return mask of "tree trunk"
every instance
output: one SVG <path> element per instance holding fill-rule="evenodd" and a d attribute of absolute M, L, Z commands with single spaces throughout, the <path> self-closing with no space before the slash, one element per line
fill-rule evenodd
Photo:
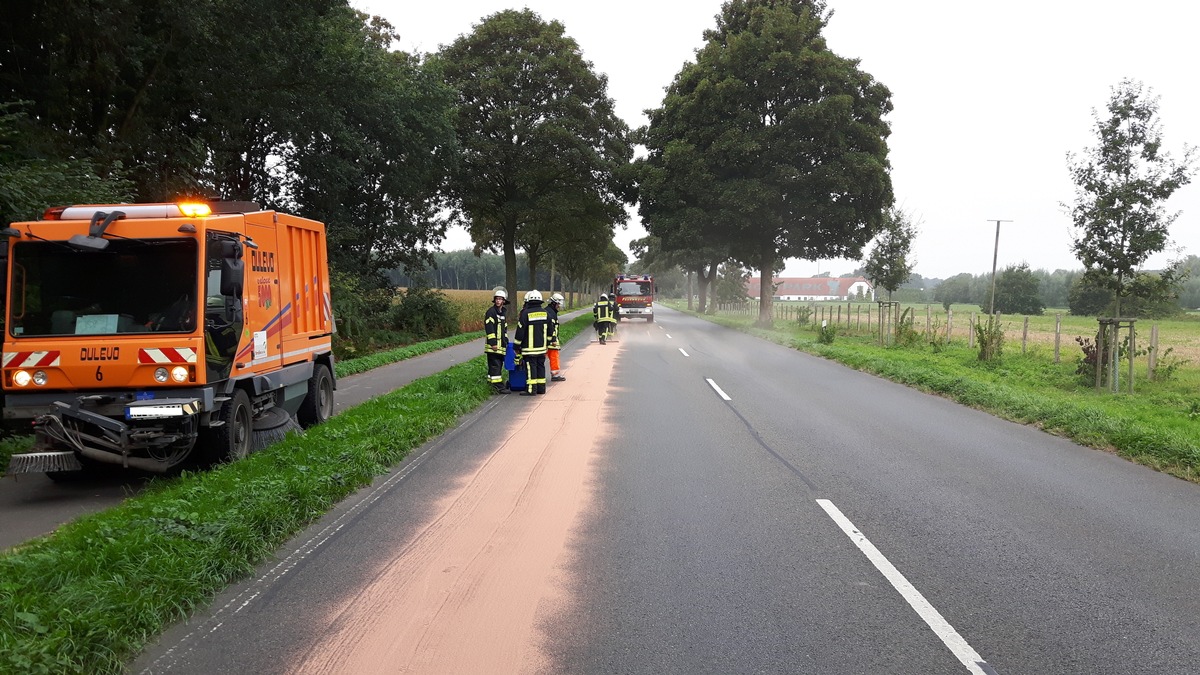
<path fill-rule="evenodd" d="M 764 253 L 760 266 L 760 298 L 759 317 L 754 325 L 765 328 L 773 328 L 773 316 L 772 312 L 773 294 L 773 270 L 776 259 L 776 252 L 772 250 L 768 253 Z"/>
<path fill-rule="evenodd" d="M 505 225 L 503 237 L 504 262 L 505 266 L 505 287 L 509 295 L 509 299 L 512 304 L 518 306 L 515 298 L 517 282 L 515 243 L 516 223 L 509 222 Z"/>
<path fill-rule="evenodd" d="M 687 310 L 692 311 L 693 309 L 693 272 L 689 269 L 686 274 Z"/>

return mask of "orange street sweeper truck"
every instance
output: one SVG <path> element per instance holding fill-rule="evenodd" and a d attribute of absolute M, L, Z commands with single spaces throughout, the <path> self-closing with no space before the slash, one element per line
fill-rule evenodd
<path fill-rule="evenodd" d="M 32 425 L 36 440 L 30 452 L 12 456 L 8 473 L 46 472 L 55 480 L 98 465 L 115 465 L 155 473 L 174 471 L 190 458 L 211 463 L 245 457 L 269 429 L 321 423 L 332 415 L 335 384 L 331 340 L 334 331 L 324 224 L 269 210 L 246 201 L 209 203 L 85 205 L 49 208 L 39 221 L 12 223 L 0 239 L 8 281 L 3 348 L 4 419 L 10 425 Z"/>

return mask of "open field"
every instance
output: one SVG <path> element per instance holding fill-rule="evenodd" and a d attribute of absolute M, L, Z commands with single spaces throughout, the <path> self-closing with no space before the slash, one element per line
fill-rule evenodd
<path fill-rule="evenodd" d="M 1076 337 L 1095 340 L 1098 327 L 1096 317 L 1071 316 L 1065 309 L 1047 309 L 1042 316 L 1001 315 L 1006 352 L 1021 352 L 1023 343 L 1026 351 L 1053 359 L 1056 337 L 1056 318 L 1061 321 L 1057 334 L 1060 361 L 1073 364 L 1084 356 Z M 1151 347 L 1151 329 L 1156 327 L 1159 366 L 1174 362 L 1176 375 L 1183 376 L 1185 371 L 1196 371 L 1196 381 L 1200 383 L 1200 317 L 1190 314 L 1178 318 L 1166 319 L 1141 319 L 1136 322 L 1136 347 L 1140 353 Z M 848 303 L 775 301 L 776 320 L 796 321 L 797 313 L 811 307 L 810 327 L 819 326 L 822 320 L 838 325 L 840 336 L 878 336 L 878 305 L 874 303 Z M 904 303 L 899 311 L 912 313 L 914 329 L 928 341 L 936 334 L 941 342 L 946 342 L 947 327 L 950 326 L 949 344 L 967 347 L 971 344 L 970 324 L 987 316 L 975 305 L 952 305 L 950 314 L 940 305 Z M 1141 353 L 1135 360 L 1135 375 L 1140 379 L 1149 377 L 1149 354 Z M 745 312 L 722 307 L 721 313 L 757 317 L 757 304 L 751 303 Z"/>
<path fill-rule="evenodd" d="M 483 330 L 483 317 L 493 298 L 491 290 L 438 289 L 448 300 L 453 308 L 462 332 L 473 332 Z M 514 311 L 510 317 L 510 326 L 515 325 L 516 313 L 520 308 L 524 290 L 510 293 L 510 309 Z M 548 300 L 549 292 L 543 292 L 543 296 Z M 570 303 L 570 294 L 564 293 Z"/>

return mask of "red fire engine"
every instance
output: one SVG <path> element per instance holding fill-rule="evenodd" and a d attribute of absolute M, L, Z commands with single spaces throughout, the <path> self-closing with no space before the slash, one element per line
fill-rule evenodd
<path fill-rule="evenodd" d="M 643 318 L 650 322 L 654 322 L 654 310 L 653 306 L 655 287 L 653 276 L 646 274 L 618 274 L 614 279 L 612 288 L 613 296 L 618 308 L 616 316 L 618 320 L 630 318 Z"/>

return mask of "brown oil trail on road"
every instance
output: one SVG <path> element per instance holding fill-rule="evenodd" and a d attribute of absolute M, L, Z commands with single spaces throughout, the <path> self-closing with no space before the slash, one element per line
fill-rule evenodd
<path fill-rule="evenodd" d="M 593 501 L 596 459 L 607 437 L 605 400 L 620 346 L 592 344 L 576 353 L 564 372 L 570 379 L 550 386 L 545 396 L 511 397 L 504 402 L 519 411 L 505 430 L 496 435 L 500 446 L 441 503 L 417 536 L 384 565 L 374 580 L 326 616 L 330 631 L 288 670 L 297 673 L 511 673 L 544 671 L 549 665 L 540 647 L 539 619 L 560 610 L 569 603 L 565 570 L 572 531 Z"/>

